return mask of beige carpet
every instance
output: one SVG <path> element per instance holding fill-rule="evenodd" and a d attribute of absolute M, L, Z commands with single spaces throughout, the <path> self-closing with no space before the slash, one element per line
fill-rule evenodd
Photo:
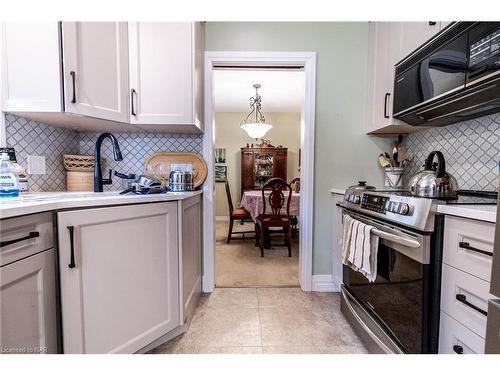
<path fill-rule="evenodd" d="M 283 246 L 274 246 L 270 249 L 265 249 L 264 258 L 260 257 L 260 249 L 254 246 L 255 242 L 253 238 L 231 240 L 231 244 L 226 244 L 228 226 L 230 222 L 216 222 L 216 287 L 223 287 L 286 286 L 299 286 L 298 275 L 299 251 L 298 240 L 294 239 L 292 245 L 292 257 L 288 257 L 287 247 Z M 246 223 L 242 225 L 234 223 L 233 231 L 253 230 L 253 223 Z M 282 236 L 278 236 L 275 242 L 282 243 Z M 245 237 L 250 237 L 253 235 L 248 233 Z M 241 237 L 240 234 L 234 237 Z"/>

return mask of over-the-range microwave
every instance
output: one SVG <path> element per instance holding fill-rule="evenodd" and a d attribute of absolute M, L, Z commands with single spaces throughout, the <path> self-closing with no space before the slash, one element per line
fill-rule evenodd
<path fill-rule="evenodd" d="M 440 126 L 458 122 L 500 111 L 500 22 L 455 22 L 400 62 L 395 66 L 394 97 L 393 109 L 394 117 L 412 125 L 433 126 Z"/>

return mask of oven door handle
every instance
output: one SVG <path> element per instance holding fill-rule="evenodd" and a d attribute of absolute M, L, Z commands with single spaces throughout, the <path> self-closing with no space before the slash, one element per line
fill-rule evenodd
<path fill-rule="evenodd" d="M 416 240 L 415 240 L 403 237 L 393 234 L 377 229 L 372 229 L 371 233 L 383 239 L 411 248 L 418 248 L 422 245 Z"/>

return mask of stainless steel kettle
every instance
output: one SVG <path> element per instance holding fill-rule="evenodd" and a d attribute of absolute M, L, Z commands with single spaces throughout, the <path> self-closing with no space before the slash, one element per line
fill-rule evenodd
<path fill-rule="evenodd" d="M 412 195 L 421 197 L 441 199 L 453 199 L 457 197 L 458 184 L 455 178 L 446 172 L 446 168 L 444 155 L 439 151 L 432 151 L 427 158 L 425 164 L 425 169 L 411 178 L 409 184 Z M 434 157 L 437 157 L 437 164 L 435 167 L 433 164 Z"/>

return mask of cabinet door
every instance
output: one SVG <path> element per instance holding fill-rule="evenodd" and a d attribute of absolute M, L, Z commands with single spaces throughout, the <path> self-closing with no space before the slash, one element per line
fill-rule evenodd
<path fill-rule="evenodd" d="M 403 59 L 408 55 L 415 50 L 440 31 L 440 22 L 400 22 L 399 39 L 395 57 L 396 59 L 395 63 Z"/>
<path fill-rule="evenodd" d="M 57 22 L 6 22 L 1 25 L 0 35 L 1 57 L 2 111 L 13 111 L 60 112 L 62 108 L 61 101 L 60 53 L 59 38 L 59 26 Z"/>
<path fill-rule="evenodd" d="M 199 298 L 201 294 L 202 256 L 201 250 L 202 246 L 201 217 L 202 219 L 201 204 L 201 196 L 199 195 L 182 201 L 182 226 L 180 232 L 182 246 L 181 250 L 182 256 L 182 274 L 183 304 L 183 321 L 190 321 L 196 308 Z"/>
<path fill-rule="evenodd" d="M 0 303 L 1 309 L 0 346 L 5 353 L 26 353 L 30 354 L 43 353 L 57 353 L 56 297 L 55 268 L 54 250 L 50 249 L 0 268 Z"/>
<path fill-rule="evenodd" d="M 241 153 L 241 191 L 240 198 L 245 190 L 254 190 L 254 155 L 253 151 L 249 150 L 242 150 Z"/>
<path fill-rule="evenodd" d="M 97 118 L 124 122 L 128 122 L 128 48 L 127 23 L 123 22 L 63 22 L 63 58 L 64 64 L 65 112 L 83 115 Z"/>
<path fill-rule="evenodd" d="M 287 182 L 287 153 L 285 150 L 281 150 L 274 153 L 274 160 L 273 177 L 278 177 L 283 179 Z"/>
<path fill-rule="evenodd" d="M 100 208 L 58 213 L 58 228 L 64 353 L 134 353 L 180 325 L 177 202 L 160 203 Z M 71 269 L 71 247 L 73 243 L 75 266 Z M 73 242 L 68 227 L 73 227 Z"/>
<path fill-rule="evenodd" d="M 194 111 L 194 51 L 195 23 L 183 22 L 176 23 L 168 22 L 141 22 L 137 23 L 129 23 L 129 49 L 131 104 L 131 124 L 152 124 L 191 125 L 195 124 Z"/>
<path fill-rule="evenodd" d="M 398 27 L 398 23 L 392 22 L 373 22 L 370 24 L 369 55 L 369 95 L 367 112 L 368 116 L 369 131 L 393 124 L 392 112 L 394 69 L 395 38 Z"/>

